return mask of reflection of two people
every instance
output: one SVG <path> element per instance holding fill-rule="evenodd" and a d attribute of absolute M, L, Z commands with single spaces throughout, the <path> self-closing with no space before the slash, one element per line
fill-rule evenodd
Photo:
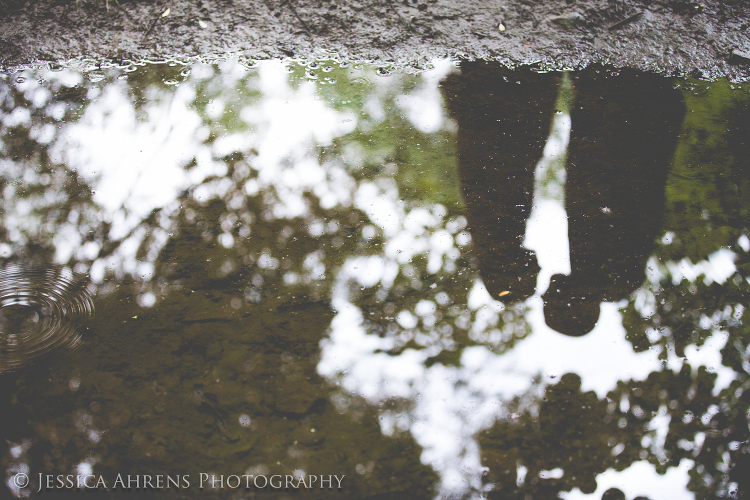
<path fill-rule="evenodd" d="M 618 75 L 597 66 L 571 74 L 576 96 L 571 112 L 571 133 L 567 156 L 567 178 L 565 190 L 571 265 L 571 275 L 554 275 L 543 298 L 546 323 L 552 328 L 567 335 L 580 336 L 592 331 L 598 319 L 600 301 L 615 301 L 628 297 L 643 281 L 646 262 L 661 225 L 667 172 L 685 110 L 679 91 L 673 89 L 670 79 L 633 70 L 621 70 Z M 491 296 L 523 301 L 534 293 L 539 269 L 535 253 L 522 247 L 526 221 L 531 211 L 535 170 L 548 136 L 558 92 L 559 73 L 537 73 L 527 68 L 513 71 L 494 63 L 470 62 L 462 64 L 462 74 L 449 76 L 441 86 L 450 112 L 458 124 L 458 149 L 459 167 L 470 229 L 480 263 L 480 273 Z"/>

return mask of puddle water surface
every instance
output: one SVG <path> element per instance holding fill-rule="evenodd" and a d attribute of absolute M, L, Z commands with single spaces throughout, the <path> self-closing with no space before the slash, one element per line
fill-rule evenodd
<path fill-rule="evenodd" d="M 514 72 L 491 64 L 436 61 L 432 70 L 413 76 L 362 64 L 265 62 L 247 66 L 231 60 L 190 66 L 163 64 L 102 69 L 33 70 L 4 75 L 0 81 L 0 258 L 0 439 L 6 491 L 19 498 L 86 491 L 104 498 L 308 498 L 697 499 L 733 496 L 749 488 L 750 335 L 743 323 L 750 287 L 749 88 L 728 83 L 669 79 L 635 71 L 594 68 L 566 73 Z"/>

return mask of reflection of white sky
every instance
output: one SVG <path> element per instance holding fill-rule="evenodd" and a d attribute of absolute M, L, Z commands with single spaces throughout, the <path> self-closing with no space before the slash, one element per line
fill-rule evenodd
<path fill-rule="evenodd" d="M 438 88 L 438 82 L 456 66 L 449 60 L 433 61 L 434 69 L 421 74 L 423 85 L 415 91 L 398 96 L 395 101 L 398 106 L 406 111 L 406 115 L 410 122 L 419 130 L 424 133 L 434 133 L 440 129 L 444 120 L 444 113 Z"/>
<path fill-rule="evenodd" d="M 566 173 L 563 160 L 570 133 L 570 117 L 566 114 L 556 114 L 553 119 L 550 136 L 545 146 L 543 156 L 535 170 L 535 183 L 533 205 L 527 225 L 524 247 L 536 252 L 538 262 L 541 268 L 538 278 L 539 294 L 544 293 L 548 287 L 551 276 L 558 273 L 567 275 L 571 272 L 567 231 L 567 217 L 564 207 L 564 183 Z"/>
<path fill-rule="evenodd" d="M 57 144 L 64 152 L 64 161 L 86 179 L 94 183 L 94 200 L 109 213 L 120 215 L 119 210 L 123 207 L 133 216 L 126 220 L 116 220 L 111 236 L 119 239 L 132 228 L 133 223 L 142 220 L 155 208 L 166 205 L 177 197 L 179 191 L 211 174 L 221 173 L 219 167 L 204 164 L 189 177 L 182 168 L 199 151 L 197 136 L 200 119 L 190 107 L 195 95 L 191 87 L 184 85 L 177 88 L 170 103 L 160 103 L 147 108 L 147 120 L 139 121 L 127 95 L 124 83 L 106 87 L 103 93 L 87 110 L 81 121 L 66 128 L 65 139 Z"/>
<path fill-rule="evenodd" d="M 119 239 L 125 236 L 154 209 L 169 205 L 182 190 L 212 174 L 224 174 L 223 165 L 213 163 L 200 147 L 200 119 L 190 106 L 195 96 L 191 87 L 184 85 L 177 88 L 170 103 L 157 102 L 146 107 L 147 120 L 139 121 L 126 93 L 127 88 L 123 83 L 107 86 L 100 97 L 89 105 L 80 121 L 67 127 L 60 141 L 56 144 L 52 154 L 58 156 L 92 185 L 95 202 L 101 205 L 112 224 L 111 238 Z M 134 241 L 122 246 L 108 264 L 123 263 L 126 271 L 136 271 L 134 256 L 140 242 Z M 75 249 L 76 241 L 68 239 L 57 244 L 57 260 L 66 261 Z M 92 278 L 101 279 L 104 263 L 100 262 L 92 268 Z M 193 157 L 198 158 L 198 167 L 189 173 L 182 168 Z"/>
<path fill-rule="evenodd" d="M 303 190 L 315 187 L 315 194 L 319 196 L 326 208 L 348 201 L 347 190 L 333 189 L 326 182 L 326 170 L 319 165 L 316 156 L 316 146 L 329 146 L 333 138 L 352 132 L 357 124 L 356 117 L 349 113 L 336 112 L 317 99 L 314 82 L 305 82 L 293 93 L 287 82 L 288 75 L 280 61 L 270 61 L 260 66 L 260 89 L 263 93 L 263 98 L 259 104 L 242 110 L 241 116 L 245 121 L 254 125 L 259 132 L 248 137 L 237 138 L 237 144 L 225 150 L 227 154 L 250 142 L 258 149 L 259 155 L 253 162 L 253 166 L 260 171 L 259 180 L 267 184 L 273 184 L 282 190 L 279 194 L 280 199 L 285 202 L 289 199 L 300 200 Z M 304 206 L 299 204 L 291 205 L 286 203 L 285 213 L 275 213 L 279 217 L 292 217 L 304 213 Z M 281 165 L 286 158 L 287 164 Z"/>
<path fill-rule="evenodd" d="M 428 271 L 434 272 L 460 255 L 459 236 L 446 229 L 445 210 L 442 206 L 407 208 L 400 200 L 396 183 L 389 177 L 357 182 L 338 163 L 319 165 L 316 148 L 355 129 L 358 117 L 335 111 L 316 97 L 314 83 L 306 81 L 294 92 L 287 83 L 288 74 L 280 62 L 260 64 L 258 86 L 264 97 L 239 113 L 251 129 L 220 138 L 210 149 L 202 143 L 208 133 L 192 106 L 195 92 L 190 84 L 180 85 L 169 99 L 155 99 L 146 107 L 147 121 L 138 120 L 123 85 L 110 85 L 87 109 L 81 122 L 68 126 L 54 151 L 95 186 L 95 199 L 113 223 L 112 237 L 123 237 L 154 209 L 172 205 L 181 191 L 212 175 L 223 175 L 225 166 L 213 159 L 235 151 L 258 150 L 251 165 L 259 171 L 258 180 L 245 186 L 248 193 L 273 185 L 281 201 L 272 209 L 278 218 L 305 214 L 304 190 L 312 191 L 325 207 L 355 203 L 381 228 L 386 239 L 382 256 L 348 258 L 337 277 L 332 302 L 337 313 L 331 324 L 329 337 L 323 341 L 318 372 L 348 391 L 376 404 L 394 397 L 410 398 L 415 405 L 407 415 L 381 410 L 383 433 L 408 430 L 424 450 L 421 460 L 440 473 L 443 496 L 462 495 L 481 486 L 479 450 L 474 434 L 509 416 L 504 403 L 519 395 L 526 410 L 545 388 L 569 371 L 581 375 L 583 391 L 594 391 L 601 398 L 621 380 L 640 379 L 661 368 L 656 349 L 636 354 L 626 339 L 617 304 L 604 303 L 598 326 L 585 337 L 573 338 L 558 334 L 545 325 L 540 297 L 554 273 L 570 273 L 566 220 L 561 190 L 565 176 L 553 159 L 564 151 L 570 126 L 568 116 L 558 116 L 544 159 L 537 169 L 538 180 L 552 171 L 556 180 L 538 184 L 525 244 L 536 251 L 542 268 L 537 295 L 528 300 L 525 318 L 533 332 L 505 354 L 495 354 L 488 346 L 465 348 L 459 366 L 423 365 L 436 349 L 412 350 L 394 356 L 382 352 L 394 344 L 364 330 L 361 311 L 348 300 L 346 283 L 352 278 L 364 286 L 391 285 L 401 266 L 420 254 L 428 256 Z M 651 466 L 639 462 L 621 473 L 609 471 L 599 476 L 599 489 L 592 497 L 573 491 L 565 499 L 598 498 L 607 487 L 618 486 L 630 497 L 645 493 L 652 499 L 693 497 L 686 490 L 688 461 L 658 477 Z M 436 69 L 425 74 L 414 92 L 395 101 L 418 130 L 431 133 L 446 125 L 437 84 L 453 66 L 448 61 L 436 63 Z M 734 253 L 723 249 L 698 264 L 683 261 L 653 268 L 651 279 L 638 292 L 640 313 L 647 312 L 656 274 L 669 272 L 676 280 L 705 274 L 706 279 L 722 283 L 734 272 Z M 717 390 L 730 382 L 734 372 L 721 366 L 719 351 L 726 341 L 725 333 L 716 331 L 701 350 L 687 348 L 687 361 L 695 368 L 701 364 L 719 372 Z M 91 276 L 101 278 L 103 266 L 117 266 L 129 272 L 138 270 L 148 274 L 148 267 L 135 265 L 135 251 L 143 234 L 136 234 L 120 253 L 94 266 Z M 504 306 L 491 298 L 478 279 L 470 296 L 469 308 L 502 311 Z M 222 63 L 222 85 L 233 86 L 244 70 L 233 62 Z M 59 242 L 58 257 L 61 261 L 77 249 L 76 239 Z M 667 366 L 677 372 L 684 362 L 671 352 Z M 213 102 L 208 112 L 217 114 L 232 102 Z M 195 156 L 198 166 L 188 172 L 181 167 Z M 367 106 L 376 111 L 380 104 L 369 99 Z M 5 119 L 24 120 L 23 115 Z"/>
<path fill-rule="evenodd" d="M 570 492 L 564 492 L 559 495 L 564 500 L 600 500 L 604 492 L 613 487 L 620 489 L 627 499 L 632 499 L 639 495 L 645 496 L 651 500 L 690 500 L 694 498 L 694 494 L 686 489 L 689 470 L 695 465 L 692 461 L 683 459 L 677 467 L 668 469 L 664 475 L 659 475 L 651 464 L 642 461 L 636 462 L 625 470 L 618 472 L 611 469 L 597 476 L 597 488 L 595 492 L 587 495 L 575 488 Z"/>
<path fill-rule="evenodd" d="M 146 107 L 147 120 L 139 122 L 123 84 L 106 87 L 101 97 L 90 105 L 80 122 L 67 127 L 63 139 L 56 144 L 55 152 L 92 184 L 95 202 L 101 205 L 113 224 L 110 237 L 116 239 L 125 236 L 154 209 L 168 206 L 185 189 L 202 181 L 210 175 L 225 175 L 226 166 L 212 159 L 237 151 L 247 151 L 254 147 L 259 153 L 252 165 L 259 170 L 258 181 L 264 184 L 274 184 L 283 203 L 274 208 L 276 217 L 290 217 L 302 214 L 307 209 L 301 194 L 312 187 L 325 208 L 344 203 L 350 193 L 340 184 L 334 188 L 325 182 L 328 172 L 318 164 L 313 150 L 317 145 L 329 145 L 332 138 L 352 131 L 356 125 L 354 117 L 329 108 L 316 98 L 314 82 L 305 82 L 294 92 L 287 82 L 288 75 L 280 61 L 270 61 L 259 66 L 259 89 L 265 97 L 256 105 L 248 106 L 240 111 L 240 117 L 254 127 L 253 131 L 221 137 L 210 150 L 202 143 L 208 133 L 192 106 L 196 94 L 192 85 L 179 85 L 169 99 L 156 99 Z M 125 271 L 143 273 L 133 258 L 143 233 L 137 233 L 113 257 L 104 262 L 97 262 L 92 269 L 94 279 L 101 279 L 104 266 L 122 265 Z M 232 87 L 245 70 L 235 63 L 224 63 L 221 77 L 225 85 Z M 70 235 L 57 242 L 58 260 L 65 261 L 76 248 L 77 239 Z M 198 166 L 187 171 L 183 168 L 194 157 Z M 199 196 L 213 194 L 199 191 Z"/>

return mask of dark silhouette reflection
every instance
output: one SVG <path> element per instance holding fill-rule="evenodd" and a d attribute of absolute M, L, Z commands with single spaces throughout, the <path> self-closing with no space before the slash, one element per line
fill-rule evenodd
<path fill-rule="evenodd" d="M 557 94 L 557 74 L 537 74 L 527 68 L 513 71 L 492 63 L 473 62 L 462 64 L 462 74 L 449 76 L 441 86 L 450 113 L 458 122 L 457 146 L 462 189 L 466 203 L 468 226 L 475 244 L 475 252 L 480 261 L 480 275 L 493 298 L 506 291 L 513 300 L 525 299 L 534 293 L 539 268 L 534 252 L 521 247 L 527 219 L 530 213 L 533 191 L 535 166 L 542 153 L 549 132 L 551 115 Z"/>
<path fill-rule="evenodd" d="M 669 79 L 628 69 L 616 74 L 596 66 L 573 75 L 576 99 L 571 115 L 572 126 L 568 159 L 566 206 L 569 223 L 571 276 L 554 275 L 544 297 L 546 322 L 550 327 L 566 335 L 581 336 L 592 330 L 599 318 L 599 302 L 624 299 L 642 283 L 645 264 L 662 221 L 667 170 L 672 157 L 684 111 L 680 93 L 673 89 Z M 521 300 L 533 294 L 538 266 L 533 252 L 520 247 L 531 206 L 534 172 L 548 134 L 559 79 L 555 73 L 537 74 L 527 68 L 514 72 L 493 63 L 464 63 L 461 75 L 449 76 L 443 87 L 449 109 L 459 124 L 458 156 L 469 224 L 478 249 L 481 274 L 492 297 L 508 294 L 510 299 Z"/>
<path fill-rule="evenodd" d="M 569 235 L 572 272 L 570 276 L 554 275 L 544 296 L 546 321 L 551 328 L 569 335 L 582 335 L 593 329 L 599 317 L 599 304 L 602 300 L 615 301 L 625 298 L 643 282 L 645 265 L 662 222 L 666 176 L 675 148 L 684 110 L 680 93 L 672 88 L 671 81 L 660 76 L 626 69 L 617 76 L 611 76 L 604 70 L 593 68 L 575 75 L 576 102 L 571 113 L 572 126 L 568 156 L 568 172 L 566 188 L 566 209 L 569 220 Z"/>

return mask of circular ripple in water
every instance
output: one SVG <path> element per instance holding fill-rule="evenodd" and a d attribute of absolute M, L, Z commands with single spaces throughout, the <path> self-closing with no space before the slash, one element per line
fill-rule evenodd
<path fill-rule="evenodd" d="M 0 373 L 16 369 L 31 359 L 42 355 L 56 348 L 74 348 L 81 344 L 79 329 L 81 321 L 91 317 L 94 309 L 92 297 L 86 287 L 86 282 L 66 269 L 54 267 L 9 266 L 0 270 Z"/>

